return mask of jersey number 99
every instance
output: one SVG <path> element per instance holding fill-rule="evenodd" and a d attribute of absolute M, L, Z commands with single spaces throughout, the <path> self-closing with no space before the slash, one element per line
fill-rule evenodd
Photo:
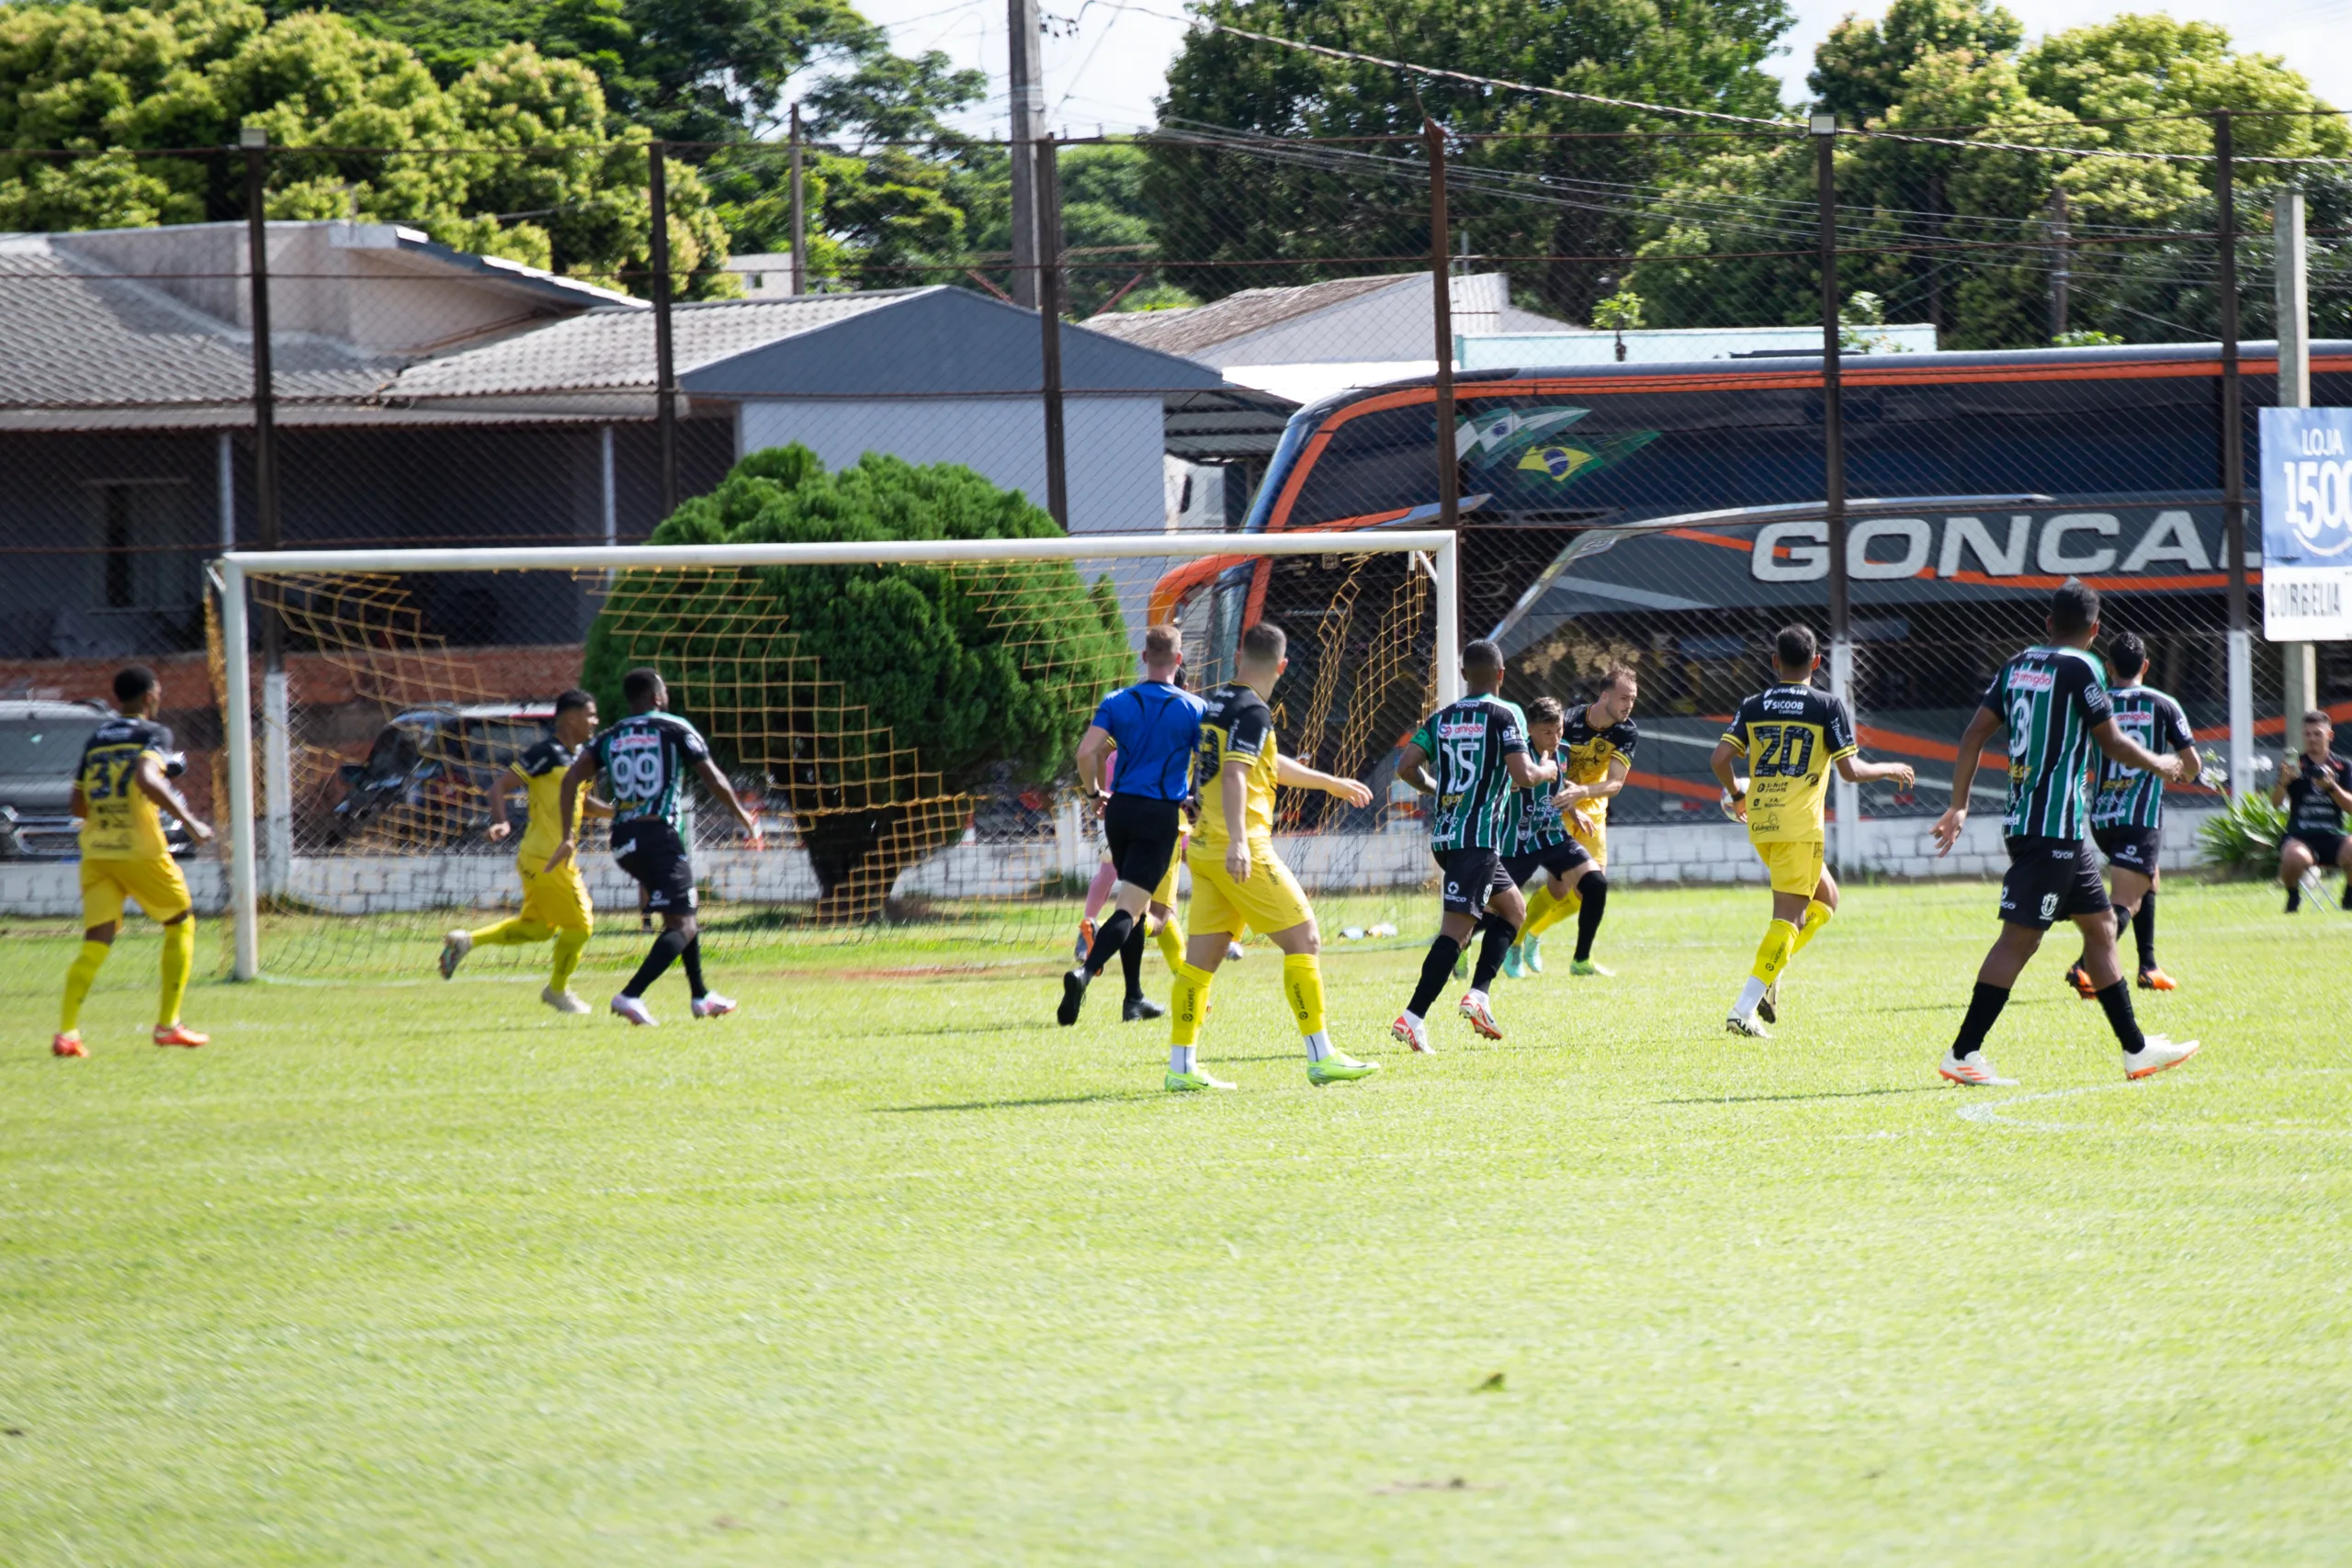
<path fill-rule="evenodd" d="M 624 801 L 644 801 L 658 795 L 663 778 L 663 762 L 658 751 L 648 749 L 640 750 L 615 752 L 606 765 L 616 795 Z"/>

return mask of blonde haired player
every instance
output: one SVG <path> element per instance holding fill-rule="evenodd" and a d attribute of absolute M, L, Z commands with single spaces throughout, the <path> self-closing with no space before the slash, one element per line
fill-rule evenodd
<path fill-rule="evenodd" d="M 118 935 L 128 898 L 164 928 L 160 993 L 153 1040 L 157 1046 L 200 1047 L 209 1037 L 185 1028 L 179 1016 L 193 962 L 195 932 L 191 897 L 164 837 L 160 812 L 170 811 L 199 845 L 213 839 L 212 829 L 196 818 L 170 779 L 183 769 L 169 730 L 154 720 L 162 708 L 163 690 L 152 670 L 134 664 L 117 672 L 112 686 L 119 715 L 100 724 L 85 745 L 72 793 L 72 812 L 82 819 L 80 879 L 85 931 L 81 950 L 66 974 L 59 1032 L 52 1038 L 52 1055 L 61 1057 L 86 1057 L 78 1025 L 81 1008 Z"/>
<path fill-rule="evenodd" d="M 1752 844 L 1769 872 L 1774 911 L 1748 976 L 1725 1021 L 1728 1032 L 1757 1038 L 1769 1037 L 1764 1023 L 1776 1021 L 1777 977 L 1836 912 L 1839 890 L 1826 868 L 1825 801 L 1831 765 L 1849 783 L 1893 781 L 1907 788 L 1916 777 L 1909 764 L 1860 762 L 1851 718 L 1842 700 L 1810 684 L 1820 661 L 1817 639 L 1810 627 L 1792 624 L 1777 634 L 1774 663 L 1779 682 L 1743 702 L 1711 756 L 1711 767 L 1725 790 L 1731 813 L 1748 826 Z M 1747 761 L 1750 776 L 1744 791 L 1732 770 L 1735 756 Z"/>
<path fill-rule="evenodd" d="M 592 1006 L 571 990 L 569 983 L 594 930 L 593 903 L 576 859 L 547 870 L 548 861 L 562 838 L 561 787 L 579 751 L 598 728 L 594 696 L 575 688 L 556 698 L 552 734 L 527 749 L 493 780 L 490 792 L 490 841 L 502 841 L 512 834 L 506 800 L 518 783 L 526 793 L 527 822 L 516 848 L 516 868 L 525 891 L 518 915 L 480 929 L 447 932 L 439 962 L 440 975 L 447 981 L 475 946 L 554 943 L 550 976 L 540 999 L 560 1013 L 580 1015 L 593 1012 Z M 590 794 L 584 782 L 576 786 L 575 813 L 609 818 L 611 807 Z"/>
<path fill-rule="evenodd" d="M 1370 805 L 1372 792 L 1362 783 L 1320 773 L 1280 755 L 1266 701 L 1286 664 L 1286 637 L 1279 628 L 1261 623 L 1243 633 L 1237 659 L 1238 680 L 1208 691 L 1193 774 L 1202 807 L 1185 857 L 1193 877 L 1192 931 L 1170 998 L 1170 1055 L 1164 1086 L 1173 1092 L 1236 1087 L 1198 1069 L 1195 1050 L 1213 976 L 1244 926 L 1265 932 L 1283 956 L 1283 988 L 1307 1051 L 1307 1079 L 1316 1086 L 1362 1078 L 1379 1069 L 1334 1049 L 1328 1037 L 1317 926 L 1303 890 L 1272 847 L 1272 811 L 1276 784 L 1321 790 L 1356 807 Z"/>

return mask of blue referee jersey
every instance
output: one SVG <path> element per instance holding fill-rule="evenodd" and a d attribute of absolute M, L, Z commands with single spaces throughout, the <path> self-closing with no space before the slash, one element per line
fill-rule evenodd
<path fill-rule="evenodd" d="M 1191 761 L 1199 738 L 1205 705 L 1197 697 L 1170 682 L 1144 682 L 1111 694 L 1098 707 L 1091 723 L 1110 735 L 1117 748 L 1114 794 L 1180 802 L 1189 795 Z"/>

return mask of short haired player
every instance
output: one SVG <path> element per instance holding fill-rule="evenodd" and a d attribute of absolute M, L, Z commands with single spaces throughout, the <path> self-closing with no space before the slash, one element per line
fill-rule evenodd
<path fill-rule="evenodd" d="M 81 818 L 79 873 L 85 936 L 66 975 L 59 1031 L 52 1038 L 52 1055 L 62 1057 L 86 1057 L 77 1023 L 84 1002 L 119 931 L 127 899 L 164 928 L 158 1009 L 152 1038 L 157 1046 L 200 1047 L 209 1037 L 184 1027 L 179 1015 L 193 964 L 195 930 L 191 897 L 164 836 L 160 814 L 170 812 L 198 845 L 212 840 L 212 829 L 196 817 L 171 781 L 186 770 L 169 730 L 157 722 L 164 691 L 152 669 L 134 664 L 119 671 L 111 684 L 119 714 L 97 726 L 85 743 L 72 785 L 72 811 Z"/>
<path fill-rule="evenodd" d="M 1306 895 L 1272 844 L 1276 785 L 1319 790 L 1358 808 L 1371 804 L 1371 790 L 1358 781 L 1324 773 L 1280 754 L 1267 703 L 1286 664 L 1286 637 L 1280 628 L 1261 622 L 1245 630 L 1237 653 L 1237 680 L 1207 691 L 1193 774 L 1202 807 L 1185 857 L 1193 880 L 1192 931 L 1170 999 L 1170 1059 L 1164 1081 L 1170 1091 L 1234 1088 L 1199 1068 L 1195 1051 L 1214 974 L 1227 955 L 1232 937 L 1245 927 L 1264 932 L 1283 954 L 1283 987 L 1307 1053 L 1307 1080 L 1317 1087 L 1363 1078 L 1378 1070 L 1378 1064 L 1360 1062 L 1333 1047 L 1329 1038 L 1317 926 Z"/>
<path fill-rule="evenodd" d="M 659 671 L 640 666 L 623 676 L 623 694 L 630 715 L 588 739 L 562 776 L 558 795 L 560 838 L 545 866 L 552 874 L 576 858 L 578 812 L 588 784 L 601 773 L 613 812 L 611 848 L 617 865 L 649 890 L 648 908 L 662 918 L 662 929 L 630 982 L 611 999 L 610 1010 L 635 1025 L 650 1026 L 657 1022 L 641 998 L 674 961 L 685 968 L 695 1018 L 715 1018 L 736 1010 L 737 1003 L 706 987 L 700 963 L 695 873 L 683 832 L 681 807 L 688 773 L 699 776 L 713 798 L 728 807 L 754 848 L 762 841 L 760 821 L 739 797 L 692 723 L 667 711 L 670 694 Z"/>
<path fill-rule="evenodd" d="M 490 823 L 485 835 L 494 844 L 513 836 L 508 800 L 518 786 L 525 793 L 527 815 L 516 849 L 516 869 L 524 888 L 519 913 L 480 929 L 448 931 L 438 964 L 441 976 L 448 980 L 474 947 L 553 942 L 550 976 L 540 999 L 560 1013 L 584 1016 L 594 1010 L 569 988 L 571 979 L 594 930 L 594 905 L 577 860 L 546 869 L 562 836 L 563 811 L 559 796 L 572 764 L 597 728 L 596 704 L 589 692 L 572 688 L 556 698 L 551 733 L 533 744 L 493 778 L 489 792 Z M 581 784 L 574 816 L 611 818 L 613 808 Z"/>
<path fill-rule="evenodd" d="M 1634 670 L 1620 663 L 1603 672 L 1592 699 L 1564 711 L 1557 751 L 1562 785 L 1554 799 L 1561 808 L 1574 808 L 1566 820 L 1569 835 L 1589 853 L 1595 874 L 1605 873 L 1607 817 L 1611 803 L 1625 786 L 1640 736 L 1632 716 L 1639 691 Z M 1583 902 L 1606 886 L 1604 878 L 1593 874 L 1574 886 L 1548 884 L 1529 893 L 1519 941 L 1505 955 L 1504 974 L 1543 974 L 1542 940 L 1544 931 L 1571 914 L 1578 916 L 1578 942 L 1569 973 L 1582 976 L 1609 976 L 1613 973 L 1591 958 L 1592 942 L 1603 916 L 1597 910 L 1589 923 L 1583 916 Z"/>
<path fill-rule="evenodd" d="M 2287 890 L 2286 913 L 2299 911 L 2304 878 L 2319 869 L 2337 868 L 2347 874 L 2342 906 L 2352 910 L 2352 840 L 2345 832 L 2345 813 L 2352 808 L 2352 762 L 2332 751 L 2333 724 L 2324 710 L 2311 710 L 2302 716 L 2302 749 L 2292 769 L 2282 768 L 2272 787 L 2272 805 L 2288 805 L 2286 829 L 2281 839 L 2278 876 Z"/>
<path fill-rule="evenodd" d="M 2159 871 L 2164 780 L 2102 756 L 2091 811 L 2092 839 L 2108 862 L 2118 942 L 2127 927 L 2133 931 L 2138 950 L 2137 986 L 2143 989 L 2171 991 L 2177 984 L 2156 964 L 2154 948 L 2155 896 Z M 2183 709 L 2172 696 L 2141 683 L 2150 660 L 2143 639 L 2126 631 L 2109 639 L 2109 699 L 2118 729 L 2154 753 L 2172 752 L 2179 759 L 2184 778 L 2195 778 L 2202 763 Z M 2096 991 L 2078 959 L 2065 976 L 2084 999 L 2095 999 Z"/>
<path fill-rule="evenodd" d="M 1592 828 L 1584 817 L 1577 784 L 1537 784 L 1520 790 L 1513 852 L 1505 859 L 1506 872 L 1526 898 L 1530 913 L 1517 941 L 1505 953 L 1501 973 L 1516 979 L 1531 974 L 1523 960 L 1536 898 L 1544 898 L 1556 909 L 1575 908 L 1579 916 L 1575 973 L 1594 973 L 1589 955 L 1593 938 L 1605 914 L 1609 886 L 1604 872 L 1574 829 Z M 1529 750 L 1535 759 L 1560 761 L 1565 715 L 1558 699 L 1543 695 L 1526 706 Z"/>
<path fill-rule="evenodd" d="M 1959 741 L 1951 806 L 1931 829 L 1940 854 L 1949 853 L 1965 826 L 1971 790 L 1984 744 L 2007 731 L 2009 772 L 2003 829 L 2010 865 L 2000 888 L 2000 934 L 1979 968 L 1968 1010 L 1939 1072 L 1950 1081 L 1980 1087 L 2015 1084 L 1995 1068 L 1982 1048 L 2024 967 L 2054 921 L 2071 919 L 2084 935 L 2083 964 L 2120 1046 L 2127 1077 L 2138 1079 L 2166 1069 L 2195 1054 L 2199 1043 L 2143 1034 L 2136 1022 L 2129 987 L 2121 977 L 2109 899 L 2084 833 L 2089 814 L 2084 793 L 2094 749 L 2114 761 L 2174 783 L 2185 776 L 2179 755 L 2153 753 L 2118 728 L 2099 665 L 2088 651 L 2098 635 L 2099 597 L 2088 585 L 2070 577 L 2053 593 L 2046 624 L 2048 643 L 2025 649 L 1997 671 Z"/>
<path fill-rule="evenodd" d="M 1830 767 L 1849 783 L 1894 782 L 1907 788 L 1916 777 L 1909 764 L 1861 761 L 1849 712 L 1841 699 L 1811 684 L 1821 661 L 1818 642 L 1811 627 L 1794 623 L 1777 633 L 1772 660 L 1777 683 L 1743 701 L 1711 755 L 1711 767 L 1724 786 L 1731 813 L 1747 825 L 1752 844 L 1768 871 L 1773 912 L 1747 977 L 1726 1019 L 1727 1032 L 1757 1038 L 1769 1037 L 1765 1025 L 1777 1021 L 1779 976 L 1833 917 L 1838 903 L 1838 886 L 1826 866 L 1825 805 Z M 1747 763 L 1748 776 L 1744 788 L 1731 766 L 1736 756 Z"/>

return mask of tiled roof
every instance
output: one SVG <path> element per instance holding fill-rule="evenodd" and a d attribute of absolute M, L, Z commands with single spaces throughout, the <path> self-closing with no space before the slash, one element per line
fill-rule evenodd
<path fill-rule="evenodd" d="M 94 409 L 125 404 L 232 404 L 251 398 L 253 389 L 250 336 L 135 280 L 95 273 L 52 246 L 46 235 L 0 235 L 0 321 L 6 321 L 6 349 L 0 352 L 0 406 Z M 276 390 L 280 399 L 368 399 L 393 377 L 401 361 L 367 356 L 315 337 L 280 334 L 272 344 Z"/>
<path fill-rule="evenodd" d="M 498 343 L 419 363 L 401 373 L 386 395 L 403 398 L 494 397 L 571 391 L 650 391 L 656 379 L 653 313 L 640 310 L 598 309 Z M 681 377 L 695 369 L 931 290 L 914 289 L 680 304 L 673 311 L 674 372 Z"/>
<path fill-rule="evenodd" d="M 1205 306 L 1160 310 L 1108 313 L 1087 320 L 1085 327 L 1138 346 L 1190 356 L 1281 323 L 1422 277 L 1422 273 L 1339 279 L 1299 287 L 1244 289 Z"/>

